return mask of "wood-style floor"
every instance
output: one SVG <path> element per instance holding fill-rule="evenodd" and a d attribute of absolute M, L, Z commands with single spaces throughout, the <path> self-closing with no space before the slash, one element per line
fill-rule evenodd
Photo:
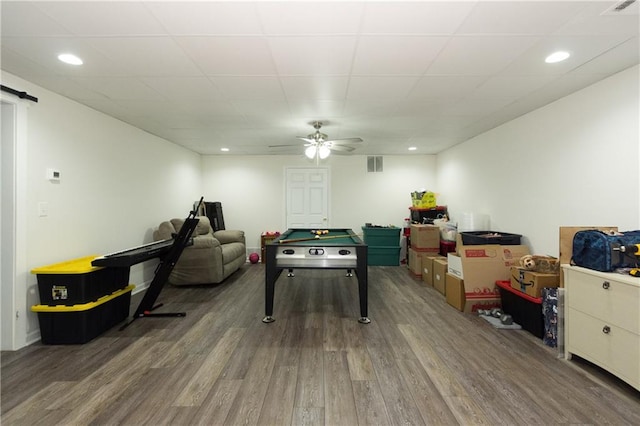
<path fill-rule="evenodd" d="M 358 324 L 357 278 L 346 278 L 340 270 L 297 270 L 295 279 L 282 274 L 277 283 L 273 324 L 264 324 L 264 266 L 247 264 L 221 285 L 190 287 L 165 287 L 159 298 L 165 311 L 187 311 L 185 318 L 140 318 L 122 332 L 115 328 L 84 345 L 59 346 L 35 344 L 16 352 L 3 352 L 1 366 L 1 425 L 107 424 L 154 425 L 293 425 L 480 424 L 497 425 L 540 424 L 640 424 L 640 393 L 589 363 L 558 359 L 556 351 L 525 331 L 499 330 L 473 314 L 462 314 L 446 304 L 443 296 L 414 277 L 403 267 L 369 267 L 369 313 L 371 324 Z"/>

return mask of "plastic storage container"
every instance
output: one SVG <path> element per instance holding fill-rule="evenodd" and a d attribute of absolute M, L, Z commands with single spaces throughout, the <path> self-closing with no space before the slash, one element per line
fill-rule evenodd
<path fill-rule="evenodd" d="M 468 232 L 460 232 L 463 245 L 482 245 L 489 244 L 512 245 L 520 245 L 521 235 L 492 231 L 470 231 Z"/>
<path fill-rule="evenodd" d="M 368 255 L 367 259 L 368 263 L 368 266 L 398 266 L 400 262 L 400 246 L 388 247 L 376 247 L 368 246 Z"/>
<path fill-rule="evenodd" d="M 401 228 L 383 227 L 370 227 L 362 226 L 363 234 L 363 240 L 366 245 L 378 247 L 380 246 L 387 247 L 394 247 L 400 245 L 400 234 Z"/>
<path fill-rule="evenodd" d="M 108 268 L 91 266 L 91 262 L 96 256 L 85 257 L 33 269 L 31 273 L 37 275 L 40 303 L 44 305 L 64 305 L 71 306 L 96 301 L 100 298 L 127 287 L 129 278 L 129 268 Z"/>
<path fill-rule="evenodd" d="M 542 309 L 542 298 L 535 298 L 512 288 L 510 281 L 497 281 L 496 284 L 500 292 L 503 312 L 512 316 L 514 322 L 518 323 L 524 329 L 528 331 L 537 337 L 542 339 L 544 334 L 544 321 Z"/>
<path fill-rule="evenodd" d="M 125 288 L 103 297 L 94 302 L 71 306 L 61 305 L 54 306 L 42 305 L 32 306 L 31 311 L 38 313 L 42 344 L 79 344 L 86 343 L 117 324 L 125 320 L 129 315 L 131 296 L 134 285 L 130 285 Z"/>

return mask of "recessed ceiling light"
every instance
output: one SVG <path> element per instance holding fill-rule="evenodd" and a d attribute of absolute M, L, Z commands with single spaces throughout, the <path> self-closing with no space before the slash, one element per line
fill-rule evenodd
<path fill-rule="evenodd" d="M 558 51 L 551 54 L 545 58 L 545 62 L 548 63 L 555 63 L 563 61 L 570 57 L 570 53 L 569 53 L 565 51 Z"/>
<path fill-rule="evenodd" d="M 83 61 L 78 57 L 75 55 L 66 53 L 64 54 L 60 54 L 58 57 L 59 60 L 65 63 L 73 65 L 82 65 Z"/>
<path fill-rule="evenodd" d="M 409 151 L 413 151 L 417 150 L 417 147 L 413 146 L 408 148 Z"/>
<path fill-rule="evenodd" d="M 229 148 L 221 148 L 220 150 L 223 152 L 229 152 Z"/>

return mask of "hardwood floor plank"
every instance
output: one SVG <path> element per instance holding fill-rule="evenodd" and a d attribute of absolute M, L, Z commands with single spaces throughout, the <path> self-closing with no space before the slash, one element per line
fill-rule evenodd
<path fill-rule="evenodd" d="M 388 416 L 385 403 L 377 380 L 356 380 L 352 382 L 355 401 L 358 420 L 358 425 L 387 425 L 392 424 Z"/>
<path fill-rule="evenodd" d="M 295 408 L 323 408 L 325 404 L 324 393 L 324 352 L 321 346 L 307 347 L 302 349 L 300 353 L 295 400 Z"/>
<path fill-rule="evenodd" d="M 292 423 L 291 421 L 291 426 L 320 426 L 325 425 L 324 416 L 324 408 L 316 407 L 298 407 L 294 409 Z"/>
<path fill-rule="evenodd" d="M 262 425 L 289 425 L 292 421 L 295 397 L 297 378 L 297 366 L 294 367 L 285 365 L 276 367 L 273 372 L 264 401 L 257 424 Z"/>
<path fill-rule="evenodd" d="M 234 351 L 240 339 L 246 331 L 245 329 L 230 328 L 218 342 L 218 343 L 205 358 L 204 361 L 198 370 L 178 396 L 173 406 L 199 406 L 210 390 Z"/>
<path fill-rule="evenodd" d="M 278 349 L 269 347 L 260 347 L 257 351 L 253 359 L 227 417 L 225 421 L 225 425 L 256 425 L 266 396 L 266 395 L 275 363 Z"/>
<path fill-rule="evenodd" d="M 324 376 L 325 420 L 326 424 L 333 425 L 356 425 L 358 421 L 353 392 L 352 384 L 350 379 L 346 357 L 346 353 L 342 351 L 324 351 Z"/>
<path fill-rule="evenodd" d="M 228 414 L 242 384 L 242 380 L 236 380 L 218 379 L 214 386 L 203 403 L 198 409 L 194 415 L 187 423 L 204 426 L 217 425 L 223 424 Z"/>

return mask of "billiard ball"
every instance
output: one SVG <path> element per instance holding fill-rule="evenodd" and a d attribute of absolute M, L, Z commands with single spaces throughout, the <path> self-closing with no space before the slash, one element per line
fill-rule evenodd
<path fill-rule="evenodd" d="M 327 230 L 323 230 L 322 233 L 323 234 L 325 235 L 329 233 L 329 231 Z"/>
<path fill-rule="evenodd" d="M 320 238 L 320 235 L 316 235 L 315 238 L 318 239 Z"/>

